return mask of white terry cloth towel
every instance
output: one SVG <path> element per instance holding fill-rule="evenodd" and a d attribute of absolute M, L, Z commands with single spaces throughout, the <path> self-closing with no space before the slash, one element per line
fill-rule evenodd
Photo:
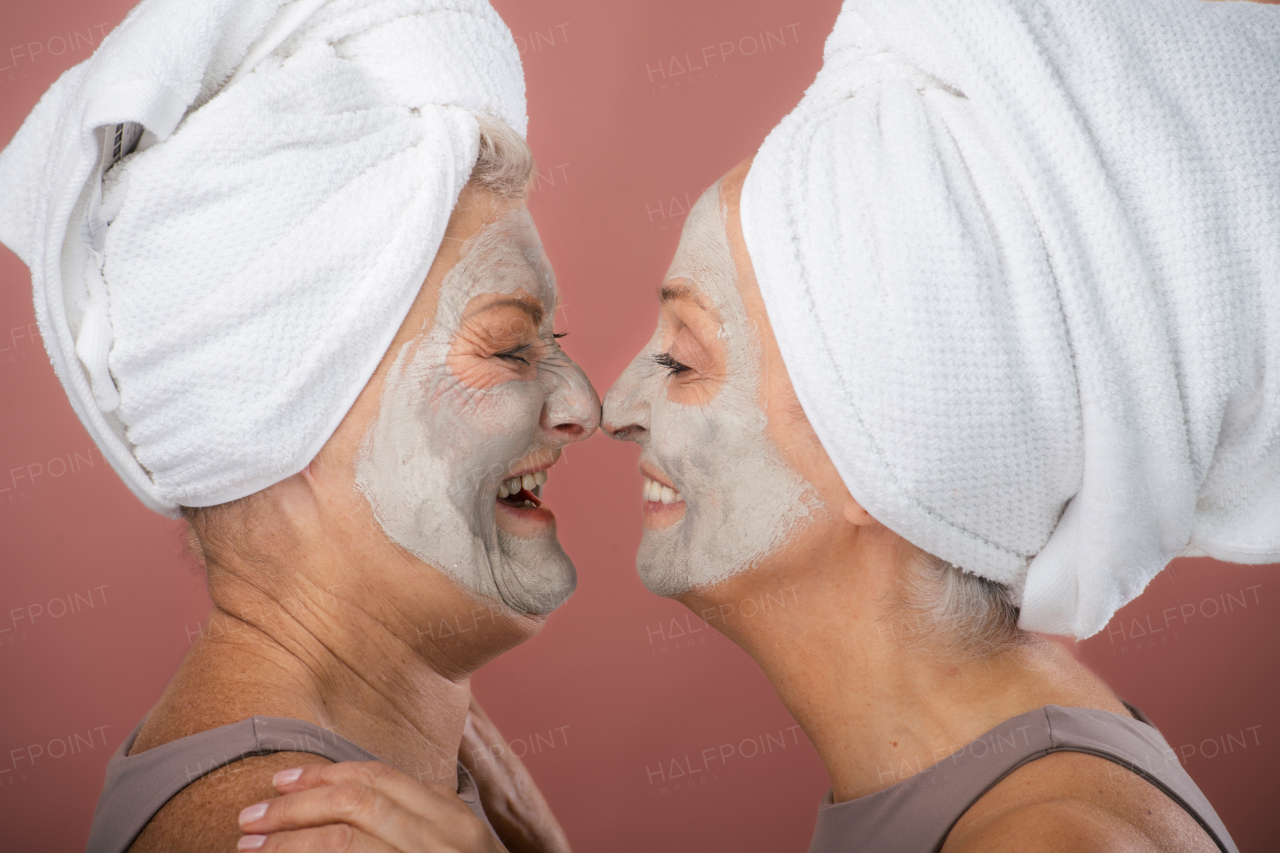
<path fill-rule="evenodd" d="M 1182 0 L 847 0 L 825 48 L 825 65 L 797 108 L 767 137 L 748 172 L 741 203 L 742 226 L 770 320 L 802 406 L 851 493 L 875 518 L 922 549 L 1020 593 L 1022 628 L 1079 637 L 1095 634 L 1176 555 L 1198 554 L 1240 563 L 1280 563 L 1280 7 Z"/>
<path fill-rule="evenodd" d="M 0 158 L 0 238 L 31 267 L 37 319 L 51 359 L 78 415 L 113 467 L 148 507 L 166 514 L 241 498 L 302 470 L 328 439 L 374 371 L 416 296 L 439 247 L 450 213 L 479 155 L 478 115 L 503 121 L 524 136 L 527 123 L 523 74 L 515 41 L 486 0 L 143 0 L 87 60 L 66 72 L 46 93 Z"/>

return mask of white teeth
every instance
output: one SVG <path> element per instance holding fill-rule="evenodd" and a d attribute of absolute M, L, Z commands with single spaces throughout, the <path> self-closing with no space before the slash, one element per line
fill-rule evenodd
<path fill-rule="evenodd" d="M 504 498 L 518 494 L 523 490 L 533 491 L 547 482 L 548 476 L 546 470 L 507 479 L 498 486 L 498 498 Z M 534 506 L 536 505 L 526 501 L 525 506 Z"/>
<path fill-rule="evenodd" d="M 656 481 L 645 477 L 641 495 L 646 501 L 668 505 L 682 501 L 682 497 L 679 492 Z"/>

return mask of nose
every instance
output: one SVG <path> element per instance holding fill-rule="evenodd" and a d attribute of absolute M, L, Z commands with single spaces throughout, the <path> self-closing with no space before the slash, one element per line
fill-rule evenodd
<path fill-rule="evenodd" d="M 604 401 L 601 426 L 608 435 L 616 440 L 633 441 L 644 444 L 647 439 L 650 423 L 650 403 L 644 391 L 644 383 L 640 365 L 646 354 L 642 352 L 633 361 L 609 390 Z"/>
<path fill-rule="evenodd" d="M 545 401 L 541 415 L 540 423 L 543 429 L 552 436 L 554 444 L 561 446 L 586 439 L 600 426 L 601 402 L 585 373 L 577 364 L 566 358 L 563 363 L 555 365 L 550 371 L 552 382 L 552 389 Z"/>

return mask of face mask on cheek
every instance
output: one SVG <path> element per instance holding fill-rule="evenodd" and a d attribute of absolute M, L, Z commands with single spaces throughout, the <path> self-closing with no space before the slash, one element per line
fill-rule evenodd
<path fill-rule="evenodd" d="M 627 424 L 629 411 L 647 411 L 642 458 L 668 476 L 686 504 L 684 515 L 668 527 L 645 529 L 637 559 L 638 572 L 646 587 L 658 595 L 673 596 L 738 575 L 780 549 L 794 529 L 822 506 L 817 491 L 786 463 L 768 431 L 768 420 L 759 403 L 762 357 L 758 336 L 748 318 L 736 285 L 736 272 L 725 229 L 725 217 L 718 184 L 707 191 L 690 211 L 667 279 L 681 278 L 697 288 L 723 321 L 719 333 L 726 356 L 726 378 L 709 404 L 688 406 L 667 399 L 667 371 L 653 361 L 662 348 L 662 328 L 622 375 L 606 400 L 606 420 Z"/>
<path fill-rule="evenodd" d="M 443 281 L 433 327 L 401 348 L 385 379 L 378 416 L 367 430 L 357 461 L 355 480 L 387 537 L 417 558 L 442 570 L 466 590 L 500 601 L 516 612 L 548 614 L 566 600 L 576 586 L 576 571 L 557 540 L 554 523 L 532 537 L 518 536 L 496 527 L 495 500 L 501 483 L 520 459 L 549 448 L 539 424 L 545 408 L 553 416 L 555 408 L 598 404 L 584 374 L 551 340 L 556 289 L 529 214 L 522 207 L 477 233 Z M 544 318 L 538 336 L 548 342 L 547 355 L 538 361 L 536 379 L 511 379 L 486 388 L 470 388 L 454 374 L 449 357 L 471 299 L 486 294 L 512 295 L 521 290 L 534 296 L 542 305 Z"/>

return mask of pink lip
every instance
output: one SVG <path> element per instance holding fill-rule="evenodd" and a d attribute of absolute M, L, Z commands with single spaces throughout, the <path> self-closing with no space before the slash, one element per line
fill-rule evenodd
<path fill-rule="evenodd" d="M 554 515 L 542 502 L 541 498 L 533 494 L 531 490 L 522 490 L 517 494 L 527 494 L 535 505 L 531 507 L 515 506 L 504 502 L 505 499 L 495 496 L 495 504 L 514 515 L 515 518 L 530 522 L 554 522 Z M 554 465 L 558 458 L 558 453 L 557 458 L 540 467 L 531 467 L 524 469 L 518 474 L 513 473 L 505 476 L 503 482 L 515 478 L 522 478 L 548 469 Z"/>
<path fill-rule="evenodd" d="M 679 501 L 670 505 L 645 499 L 642 503 L 642 515 L 643 523 L 646 528 L 663 529 L 679 521 L 684 515 L 687 508 L 683 498 Z M 638 468 L 642 476 L 659 484 L 677 491 L 669 479 L 656 474 L 652 467 L 642 462 Z"/>
<path fill-rule="evenodd" d="M 533 507 L 515 507 L 504 503 L 500 500 L 495 500 L 495 520 L 503 530 L 520 537 L 544 536 L 547 530 L 554 530 L 556 526 L 556 519 L 553 512 L 544 505 Z"/>
<path fill-rule="evenodd" d="M 558 461 L 560 457 L 560 451 L 556 451 L 554 456 L 548 462 L 534 466 L 518 469 L 503 476 L 502 480 L 506 480 L 530 474 L 535 474 L 541 471 L 545 471 L 554 466 Z"/>
<path fill-rule="evenodd" d="M 645 528 L 654 529 L 663 529 L 676 523 L 684 517 L 687 507 L 683 500 L 669 505 L 646 500 L 642 504 L 642 523 Z"/>
<path fill-rule="evenodd" d="M 547 517 L 554 518 L 553 512 L 544 505 L 533 507 L 517 507 L 506 504 L 496 500 L 497 505 L 522 517 L 535 518 Z"/>
<path fill-rule="evenodd" d="M 659 483 L 661 485 L 671 488 L 676 491 L 674 485 L 666 479 L 654 473 L 648 466 L 641 464 L 639 470 L 642 476 Z"/>
<path fill-rule="evenodd" d="M 547 470 L 556 463 L 553 462 L 541 467 L 522 469 L 517 472 L 513 472 L 503 476 L 503 480 L 510 479 L 536 473 Z"/>
<path fill-rule="evenodd" d="M 535 497 L 538 505 L 533 507 L 515 506 L 506 503 L 495 495 L 494 502 L 497 508 L 495 512 L 506 520 L 503 525 L 504 529 L 517 535 L 543 535 L 546 528 L 554 528 L 556 520 L 554 514 L 540 499 Z M 515 478 L 519 478 L 547 470 L 558 462 L 561 453 L 557 450 L 548 461 L 543 461 L 517 469 L 503 476 L 501 482 Z M 537 455 L 545 458 L 545 452 Z"/>

